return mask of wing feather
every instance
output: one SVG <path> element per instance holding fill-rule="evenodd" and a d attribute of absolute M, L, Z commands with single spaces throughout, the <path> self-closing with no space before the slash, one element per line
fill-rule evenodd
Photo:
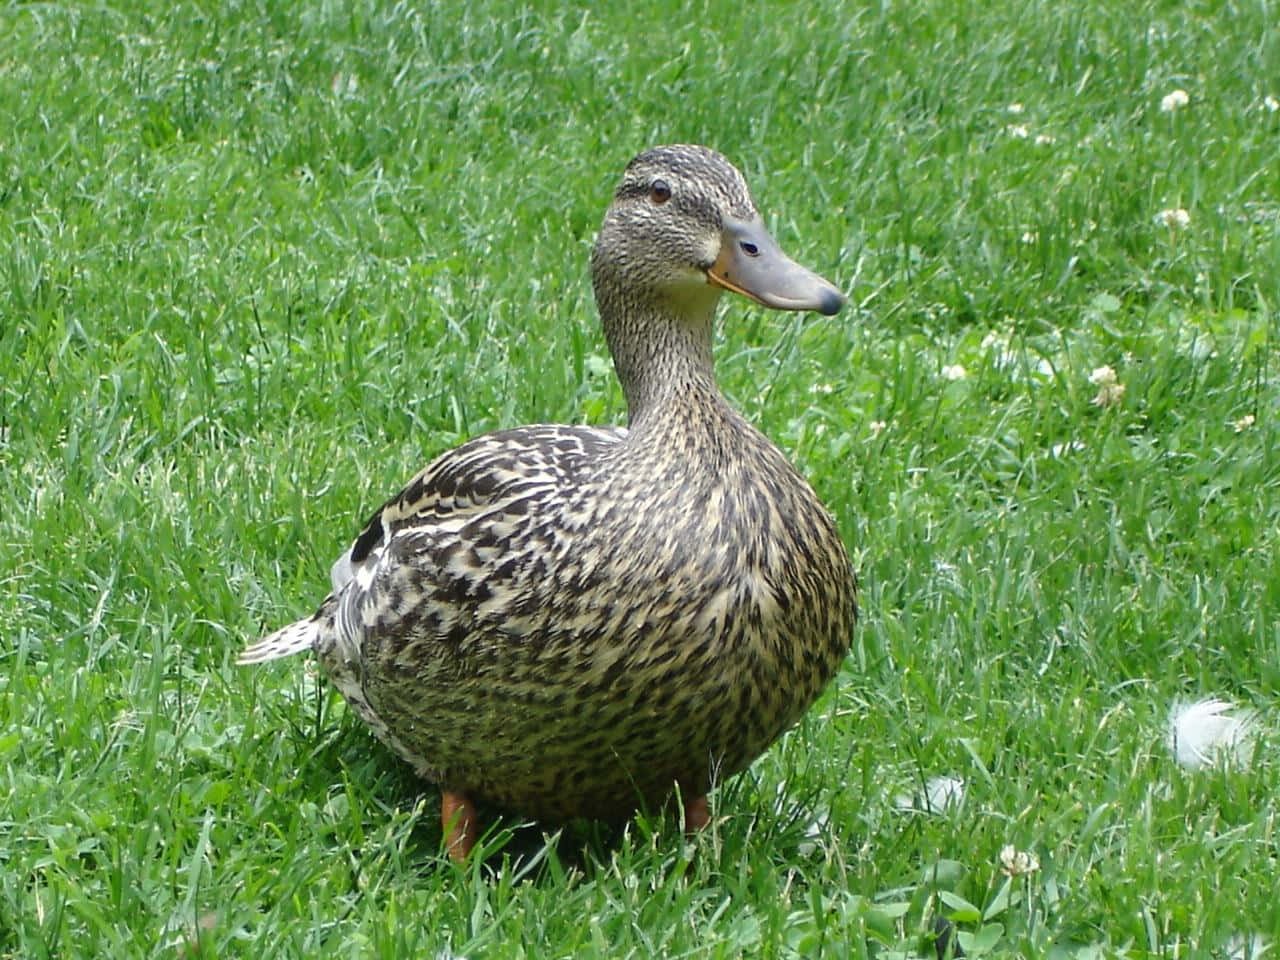
<path fill-rule="evenodd" d="M 372 631 L 392 637 L 409 621 L 435 620 L 443 631 L 459 629 L 457 611 L 487 599 L 486 569 L 499 580 L 511 572 L 511 565 L 502 563 L 503 539 L 518 524 L 537 521 L 559 491 L 576 487 L 602 454 L 625 438 L 626 429 L 552 425 L 536 425 L 482 435 L 435 458 L 371 516 L 350 547 L 330 568 L 333 592 L 313 617 L 298 621 L 247 646 L 238 663 L 259 663 L 315 648 L 323 655 L 337 645 L 346 661 Z M 423 602 L 455 610 L 422 611 Z"/>

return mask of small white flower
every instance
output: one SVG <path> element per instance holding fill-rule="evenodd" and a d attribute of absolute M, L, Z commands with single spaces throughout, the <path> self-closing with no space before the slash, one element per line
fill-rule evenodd
<path fill-rule="evenodd" d="M 1125 385 L 1117 383 L 1101 386 L 1091 403 L 1096 406 L 1105 407 L 1118 405 L 1123 399 L 1126 389 Z"/>
<path fill-rule="evenodd" d="M 1027 139 L 1030 135 L 1028 127 L 1022 124 L 1014 124 L 1006 127 L 1006 132 L 1012 137 L 1016 139 Z"/>
<path fill-rule="evenodd" d="M 1166 743 L 1180 765 L 1188 769 L 1199 769 L 1212 764 L 1218 756 L 1224 756 L 1232 765 L 1242 765 L 1250 762 L 1257 733 L 1257 714 L 1250 710 L 1237 711 L 1231 702 L 1215 699 L 1209 699 L 1174 707 Z"/>
<path fill-rule="evenodd" d="M 1175 89 L 1163 97 L 1161 101 L 1160 108 L 1162 112 L 1171 113 L 1185 106 L 1189 103 L 1189 96 L 1185 90 L 1181 89 Z"/>
<path fill-rule="evenodd" d="M 1177 229 L 1184 229 L 1190 225 L 1190 214 L 1183 208 L 1167 208 L 1159 212 L 1155 218 L 1156 222 L 1172 230 Z"/>
<path fill-rule="evenodd" d="M 1038 233 L 1034 231 L 1024 231 L 1021 235 L 1020 239 L 1023 244 L 1031 245 L 1037 243 L 1039 239 Z"/>
<path fill-rule="evenodd" d="M 1256 417 L 1252 414 L 1246 414 L 1234 421 L 1232 425 L 1236 433 L 1240 433 L 1254 425 Z"/>
<path fill-rule="evenodd" d="M 832 383 L 815 383 L 810 386 L 809 393 L 830 395 L 834 389 Z"/>
<path fill-rule="evenodd" d="M 1039 862 L 1035 855 L 1029 851 L 1018 850 L 1014 845 L 1010 844 L 1002 848 L 999 857 L 1001 872 L 1010 877 L 1024 876 L 1036 872 L 1040 866 Z"/>
<path fill-rule="evenodd" d="M 1055 138 L 1051 135 L 1045 134 L 1038 134 L 1034 139 L 1034 143 L 1041 146 L 1053 144 L 1055 142 Z"/>
<path fill-rule="evenodd" d="M 868 429 L 873 436 L 877 436 L 886 429 L 886 421 L 882 420 L 873 420 L 868 425 Z"/>
<path fill-rule="evenodd" d="M 1016 115 L 1021 115 L 1024 111 L 1024 105 L 1019 102 L 1013 102 L 1008 105 L 1006 109 L 1009 114 Z"/>
<path fill-rule="evenodd" d="M 1113 368 L 1108 365 L 1104 365 L 1093 370 L 1088 379 L 1091 384 L 1099 386 L 1105 386 L 1117 384 L 1117 375 Z"/>
<path fill-rule="evenodd" d="M 1269 95 L 1265 97 L 1263 102 L 1265 107 L 1268 112 L 1275 112 L 1280 109 L 1280 101 L 1275 96 Z"/>
<path fill-rule="evenodd" d="M 898 810 L 909 812 L 922 812 L 940 814 L 960 804 L 964 796 L 966 785 L 964 779 L 953 776 L 934 776 L 926 781 L 921 792 L 915 795 L 903 793 L 895 797 L 895 805 Z"/>
<path fill-rule="evenodd" d="M 1124 384 L 1119 383 L 1114 369 L 1105 365 L 1092 371 L 1088 381 L 1100 388 L 1092 401 L 1094 405 L 1102 407 L 1118 405 L 1123 399 L 1126 389 Z"/>
<path fill-rule="evenodd" d="M 959 364 L 954 364 L 943 366 L 940 372 L 942 377 L 949 381 L 957 381 L 963 379 L 967 376 L 967 372 L 963 366 Z"/>

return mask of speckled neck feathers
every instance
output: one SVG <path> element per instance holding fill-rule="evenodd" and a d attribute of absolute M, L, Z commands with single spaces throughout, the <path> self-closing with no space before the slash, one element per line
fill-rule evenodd
<path fill-rule="evenodd" d="M 639 155 L 629 164 L 602 225 L 591 258 L 593 285 L 604 332 L 628 403 L 631 425 L 640 429 L 656 417 L 678 417 L 682 408 L 709 402 L 724 403 L 715 382 L 711 347 L 714 316 L 721 290 L 709 284 L 703 271 L 715 260 L 724 212 L 746 218 L 756 211 L 742 176 L 717 153 L 697 146 L 657 147 Z M 671 198 L 661 201 L 652 194 L 655 182 L 666 186 Z"/>

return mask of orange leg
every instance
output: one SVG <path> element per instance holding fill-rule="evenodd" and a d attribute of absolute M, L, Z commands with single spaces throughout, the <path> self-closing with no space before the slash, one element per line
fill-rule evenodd
<path fill-rule="evenodd" d="M 705 828 L 710 821 L 707 797 L 702 795 L 689 799 L 684 805 L 684 821 L 686 834 L 691 835 Z"/>
<path fill-rule="evenodd" d="M 478 827 L 476 811 L 471 801 L 464 793 L 445 790 L 442 794 L 441 813 L 442 826 L 448 852 L 451 859 L 459 865 L 464 864 L 470 855 L 478 838 Z"/>

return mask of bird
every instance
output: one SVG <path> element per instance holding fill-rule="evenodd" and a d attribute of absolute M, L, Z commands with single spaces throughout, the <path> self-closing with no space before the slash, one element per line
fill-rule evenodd
<path fill-rule="evenodd" d="M 307 651 L 360 718 L 425 781 L 440 787 L 443 840 L 450 858 L 465 864 L 479 839 L 478 804 L 546 822 L 582 818 L 616 821 L 679 796 L 685 830 L 693 833 L 709 823 L 708 790 L 747 767 L 802 716 L 838 672 L 852 641 L 858 611 L 856 575 L 833 516 L 781 451 L 730 404 L 717 385 L 711 352 L 717 304 L 726 290 L 769 308 L 835 315 L 847 299 L 833 284 L 785 255 L 766 227 L 740 170 L 711 147 L 680 144 L 647 148 L 625 166 L 589 257 L 592 283 L 604 335 L 626 400 L 627 426 L 536 424 L 482 434 L 436 457 L 375 512 L 331 570 L 331 591 L 314 613 L 247 646 L 237 662 L 254 665 Z"/>

